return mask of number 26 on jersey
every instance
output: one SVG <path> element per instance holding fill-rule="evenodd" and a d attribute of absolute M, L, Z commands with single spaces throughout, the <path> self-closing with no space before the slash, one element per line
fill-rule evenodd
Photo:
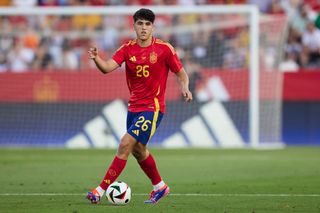
<path fill-rule="evenodd" d="M 149 65 L 137 65 L 136 68 L 136 76 L 139 77 L 148 77 L 150 73 L 149 72 Z"/>

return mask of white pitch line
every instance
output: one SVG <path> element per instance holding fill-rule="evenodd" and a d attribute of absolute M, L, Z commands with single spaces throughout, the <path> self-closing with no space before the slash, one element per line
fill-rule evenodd
<path fill-rule="evenodd" d="M 239 197 L 320 197 L 320 194 L 194 194 L 190 193 L 192 194 L 171 194 L 169 195 L 178 196 L 196 196 L 211 197 L 209 196 L 216 197 L 230 196 Z"/>
<path fill-rule="evenodd" d="M 184 194 L 180 193 L 171 193 L 170 196 L 180 196 L 209 197 L 320 197 L 320 194 L 204 194 L 188 193 Z M 73 193 L 0 193 L 0 196 L 84 196 L 87 194 Z M 135 193 L 132 195 L 137 196 L 146 196 L 150 194 L 139 193 Z"/>

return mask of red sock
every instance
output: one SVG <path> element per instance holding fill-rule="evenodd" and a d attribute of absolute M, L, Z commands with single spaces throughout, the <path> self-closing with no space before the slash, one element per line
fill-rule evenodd
<path fill-rule="evenodd" d="M 115 157 L 107 171 L 104 177 L 102 182 L 100 183 L 100 187 L 105 190 L 106 190 L 109 185 L 114 182 L 121 173 L 124 168 L 126 164 L 127 160 L 125 160 L 121 159 L 116 156 Z"/>
<path fill-rule="evenodd" d="M 139 163 L 140 166 L 147 176 L 148 176 L 152 183 L 154 185 L 158 184 L 162 179 L 160 176 L 160 175 L 157 168 L 156 163 L 152 155 L 150 153 L 149 156 L 144 160 L 140 162 Z"/>

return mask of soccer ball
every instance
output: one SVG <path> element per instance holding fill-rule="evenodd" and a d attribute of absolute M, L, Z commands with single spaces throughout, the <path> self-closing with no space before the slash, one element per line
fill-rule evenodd
<path fill-rule="evenodd" d="M 125 182 L 119 181 L 115 181 L 117 182 L 114 182 L 107 188 L 106 193 L 107 200 L 111 203 L 117 205 L 125 205 L 129 203 L 131 199 L 131 189 Z"/>

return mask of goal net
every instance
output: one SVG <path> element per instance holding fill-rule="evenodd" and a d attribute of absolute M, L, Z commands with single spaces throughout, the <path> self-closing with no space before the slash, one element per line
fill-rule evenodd
<path fill-rule="evenodd" d="M 102 75 L 88 58 L 87 53 L 88 48 L 93 45 L 98 47 L 103 58 L 109 58 L 122 43 L 134 38 L 132 15 L 139 7 L 89 7 L 35 8 L 24 9 L 14 8 L 0 8 L 1 24 L 1 54 L 5 56 L 4 70 L 0 74 L 0 146 L 34 146 L 115 148 L 125 132 L 128 94 L 123 66 L 109 75 Z M 254 6 L 206 6 L 190 7 L 162 6 L 149 8 L 156 13 L 154 36 L 172 44 L 190 77 L 190 88 L 194 96 L 194 101 L 189 104 L 184 103 L 174 74 L 170 73 L 167 85 L 167 112 L 159 128 L 149 144 L 150 146 L 174 148 L 191 147 L 244 147 L 281 146 L 282 73 L 277 70 L 281 60 L 287 22 L 284 16 L 262 16 Z"/>

